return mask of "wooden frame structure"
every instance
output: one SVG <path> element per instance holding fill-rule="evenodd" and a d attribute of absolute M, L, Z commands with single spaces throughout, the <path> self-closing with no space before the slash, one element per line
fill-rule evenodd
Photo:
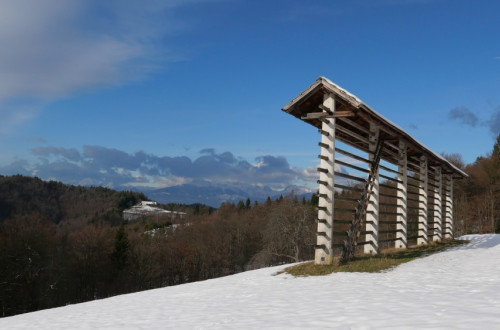
<path fill-rule="evenodd" d="M 370 108 L 355 96 L 324 77 L 320 77 L 314 83 L 285 106 L 282 110 L 317 128 L 321 136 L 320 145 L 318 225 L 315 264 L 329 264 L 333 262 L 334 248 L 344 246 L 354 234 L 356 251 L 373 254 L 378 253 L 381 247 L 405 248 L 410 244 L 423 244 L 453 237 L 453 181 L 468 175 L 442 157 L 423 145 L 403 130 Z M 359 223 L 354 227 L 356 217 Z"/>

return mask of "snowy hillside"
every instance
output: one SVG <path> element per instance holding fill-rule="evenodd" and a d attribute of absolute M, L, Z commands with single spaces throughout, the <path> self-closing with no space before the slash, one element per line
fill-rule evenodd
<path fill-rule="evenodd" d="M 473 241 L 468 244 L 402 265 L 389 272 L 373 274 L 361 273 L 341 273 L 320 277 L 296 278 L 286 275 L 272 276 L 283 267 L 268 268 L 239 274 L 233 276 L 132 294 L 0 319 L 0 329 L 89 329 L 96 328 L 163 329 L 212 329 L 216 328 L 235 329 L 297 329 L 341 328 L 345 329 L 390 328 L 398 329 L 411 328 L 421 328 L 500 329 L 500 235 L 471 235 L 463 238 Z"/>

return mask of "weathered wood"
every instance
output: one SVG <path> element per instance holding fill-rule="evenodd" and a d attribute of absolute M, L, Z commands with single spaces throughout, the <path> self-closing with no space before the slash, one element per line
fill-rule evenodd
<path fill-rule="evenodd" d="M 379 186 L 380 188 L 379 179 L 379 165 L 384 149 L 384 141 L 380 136 L 380 127 L 374 123 L 370 123 L 369 148 L 369 157 L 371 162 L 370 167 L 371 175 L 372 179 L 371 192 L 369 196 L 369 203 L 366 208 L 367 213 L 366 218 L 366 230 L 375 233 L 366 236 L 365 240 L 372 243 L 364 246 L 364 252 L 368 254 L 378 254 L 378 234 L 379 226 L 378 222 L 379 218 Z"/>
<path fill-rule="evenodd" d="M 451 174 L 447 174 L 446 188 L 445 199 L 445 212 L 446 216 L 445 217 L 444 238 L 446 239 L 453 238 L 454 234 L 453 233 L 454 228 L 453 219 L 453 177 Z"/>
<path fill-rule="evenodd" d="M 383 178 L 390 181 L 398 183 L 402 183 L 401 182 L 399 179 L 384 175 L 380 174 L 379 173 L 379 177 Z"/>
<path fill-rule="evenodd" d="M 327 181 L 321 180 L 317 180 L 317 183 L 324 186 L 328 186 L 329 185 Z"/>
<path fill-rule="evenodd" d="M 336 171 L 335 174 L 335 175 L 348 179 L 364 183 L 368 182 L 367 181 L 367 179 L 351 175 Z"/>
<path fill-rule="evenodd" d="M 329 132 L 325 131 L 321 129 L 319 129 L 318 132 L 319 133 L 326 136 L 329 136 Z"/>
<path fill-rule="evenodd" d="M 442 220 L 442 180 L 441 167 L 435 167 L 435 179 L 434 181 L 436 184 L 434 188 L 434 203 L 433 207 L 434 233 L 433 241 L 441 241 L 443 237 L 443 233 L 442 229 L 443 225 Z"/>
<path fill-rule="evenodd" d="M 318 145 L 322 148 L 328 149 L 329 147 L 329 145 L 328 144 L 323 142 L 319 142 Z M 329 156 L 323 155 L 321 155 L 327 157 Z"/>
<path fill-rule="evenodd" d="M 356 115 L 355 112 L 347 110 L 345 111 L 338 111 L 333 114 L 333 117 L 336 118 L 347 117 L 351 117 Z"/>
<path fill-rule="evenodd" d="M 321 131 L 329 134 L 321 134 L 320 151 L 320 177 L 318 181 L 319 185 L 319 194 L 323 197 L 318 200 L 318 219 L 324 219 L 324 222 L 318 222 L 317 235 L 317 246 L 323 246 L 323 248 L 315 250 L 315 264 L 332 264 L 333 260 L 333 240 L 332 236 L 333 230 L 334 210 L 333 206 L 334 202 L 334 181 L 335 159 L 335 118 L 322 121 Z M 322 107 L 324 114 L 335 113 L 335 102 L 333 94 L 324 94 Z"/>
<path fill-rule="evenodd" d="M 305 116 L 302 116 L 301 119 L 304 120 L 308 120 L 325 118 L 331 116 L 328 112 L 311 112 L 313 113 L 309 113 Z"/>
<path fill-rule="evenodd" d="M 364 137 L 345 128 L 341 126 L 337 126 L 336 129 L 338 131 L 345 134 L 362 142 L 368 142 L 368 138 L 366 137 Z"/>
<path fill-rule="evenodd" d="M 324 77 L 319 77 L 314 83 L 283 107 L 284 111 L 298 118 L 308 118 L 306 114 L 326 112 L 333 116 L 354 115 L 357 119 L 350 122 L 358 126 L 349 125 L 347 129 L 359 132 L 369 129 L 369 123 L 372 122 L 378 124 L 385 137 L 386 141 L 391 140 L 390 144 L 401 139 L 407 140 L 408 150 L 408 156 L 418 156 L 427 155 L 430 165 L 438 165 L 442 166 L 444 175 L 450 173 L 458 178 L 467 176 L 467 174 L 439 155 L 417 141 L 413 137 L 366 105 L 361 100 Z M 335 111 L 333 111 L 322 104 L 322 99 L 323 95 L 331 93 L 339 103 Z M 347 143 L 352 146 L 357 147 L 364 151 L 368 150 L 368 144 L 359 145 L 350 139 L 346 139 Z M 318 129 L 321 125 L 318 120 L 303 119 Z M 342 118 L 354 118 L 352 117 L 337 117 L 342 121 L 341 125 L 348 125 L 350 124 L 342 120 Z M 409 167 L 417 168 L 419 167 L 409 163 Z M 388 143 L 391 149 L 398 150 L 394 147 Z M 391 161 L 397 161 L 395 158 Z"/>
<path fill-rule="evenodd" d="M 353 169 L 354 169 L 361 172 L 368 173 L 369 173 L 369 170 L 357 166 L 343 161 L 337 160 L 336 159 L 336 163 L 343 166 Z"/>
<path fill-rule="evenodd" d="M 333 254 L 334 240 L 338 234 L 333 230 L 335 210 L 349 211 L 346 209 L 334 208 L 334 189 L 341 189 L 353 192 L 362 199 L 352 198 L 345 203 L 336 206 L 353 205 L 356 201 L 360 206 L 356 207 L 355 218 L 367 226 L 363 231 L 356 229 L 345 234 L 348 242 L 355 242 L 347 249 L 349 257 L 353 255 L 356 245 L 364 245 L 364 252 L 377 253 L 379 241 L 394 242 L 397 249 L 406 247 L 409 239 L 416 238 L 418 244 L 428 243 L 429 238 L 434 240 L 440 237 L 437 230 L 441 230 L 441 237 L 451 237 L 453 233 L 453 193 L 452 181 L 454 177 L 459 178 L 468 176 L 464 172 L 417 141 L 407 133 L 371 109 L 358 98 L 334 84 L 326 78 L 320 77 L 314 84 L 289 103 L 283 110 L 317 128 L 321 135 L 319 176 L 318 234 L 315 262 L 320 264 L 331 263 Z M 370 187 L 370 195 L 363 201 L 362 196 L 366 194 L 367 189 L 334 183 L 339 177 L 362 182 Z M 337 140 L 368 154 L 367 158 L 334 147 Z M 374 134 L 375 126 L 378 140 L 382 141 L 379 152 L 375 151 Z M 337 152 L 349 157 L 353 160 L 340 161 L 335 159 Z M 349 170 L 335 172 L 335 165 L 339 165 Z M 387 224 L 391 227 L 379 231 L 379 224 Z M 361 178 L 362 173 L 368 173 L 368 182 Z M 440 174 L 428 168 L 441 167 Z M 386 198 L 384 205 L 377 200 L 381 196 Z M 381 158 L 390 165 L 384 166 L 379 163 Z M 335 223 L 346 223 L 345 219 L 336 219 Z M 358 163 L 363 162 L 368 164 L 368 170 Z M 408 232 L 413 232 L 419 236 L 408 237 Z M 379 240 L 378 234 L 384 234 L 385 240 Z M 379 178 L 391 181 L 380 184 Z M 379 215 L 387 215 L 383 220 L 378 219 Z M 366 237 L 359 239 L 362 232 Z M 347 248 L 344 242 L 343 251 Z M 378 159 L 376 167 L 374 159 Z"/>
<path fill-rule="evenodd" d="M 335 148 L 335 151 L 342 154 L 350 157 L 356 160 L 369 164 L 371 162 L 367 159 L 349 152 L 339 148 Z"/>
<path fill-rule="evenodd" d="M 382 169 L 389 172 L 396 174 L 400 175 L 398 174 L 401 174 L 397 171 L 382 165 L 379 165 L 380 169 Z"/>
<path fill-rule="evenodd" d="M 428 189 L 427 185 L 428 175 L 428 162 L 426 156 L 421 156 L 420 161 L 420 168 L 419 179 L 420 181 L 418 197 L 419 195 L 419 204 L 421 208 L 419 212 L 418 219 L 418 230 L 424 233 L 424 235 L 419 236 L 417 242 L 418 245 L 424 244 L 428 244 L 428 239 L 427 235 L 428 227 Z"/>
<path fill-rule="evenodd" d="M 336 109 L 330 108 L 327 104 L 326 106 L 323 102 L 323 104 L 319 104 L 318 106 L 323 112 L 327 114 L 332 115 L 335 110 Z M 333 98 L 333 103 L 335 102 Z"/>
<path fill-rule="evenodd" d="M 340 263 L 346 263 L 354 254 L 355 248 L 358 243 L 359 238 L 361 234 L 361 228 L 363 223 L 363 219 L 366 215 L 366 230 L 372 233 L 366 236 L 370 247 L 364 246 L 365 252 L 370 249 L 371 253 L 378 253 L 378 244 L 376 240 L 378 240 L 378 181 L 378 168 L 383 146 L 383 140 L 379 138 L 377 127 L 373 127 L 371 139 L 372 144 L 376 142 L 372 160 L 371 161 L 369 175 L 366 181 L 365 188 L 361 197 L 355 210 L 354 218 L 347 233 L 347 237 L 344 243 L 340 259 Z M 374 199 L 373 194 L 377 195 Z M 367 216 L 370 212 L 370 217 Z"/>
<path fill-rule="evenodd" d="M 366 128 L 349 119 L 346 117 L 340 117 L 339 120 L 353 127 L 366 134 L 369 134 L 369 129 Z"/>
<path fill-rule="evenodd" d="M 396 235 L 395 246 L 397 248 L 407 248 L 407 211 L 408 207 L 407 202 L 407 156 L 407 147 L 405 141 L 401 140 L 399 143 L 398 178 L 397 183 L 397 206 L 398 214 L 396 218 L 397 222 L 396 228 L 398 231 Z"/>
<path fill-rule="evenodd" d="M 348 186 L 336 183 L 334 186 L 336 188 L 344 189 L 346 190 L 359 192 L 363 192 L 364 190 L 360 188 L 357 188 L 352 186 Z"/>

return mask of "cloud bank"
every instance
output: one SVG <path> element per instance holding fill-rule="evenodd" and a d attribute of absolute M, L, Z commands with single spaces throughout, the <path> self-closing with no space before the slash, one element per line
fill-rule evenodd
<path fill-rule="evenodd" d="M 83 146 L 82 150 L 49 146 L 33 148 L 31 153 L 39 159 L 33 163 L 24 160 L 20 160 L 0 169 L 2 174 L 16 174 L 35 175 L 45 179 L 52 179 L 76 185 L 100 185 L 118 189 L 145 188 L 155 189 L 182 185 L 187 183 L 208 182 L 216 184 L 240 183 L 258 186 L 267 186 L 275 190 L 281 190 L 293 184 L 303 184 L 317 180 L 315 174 L 311 173 L 311 169 L 304 170 L 292 167 L 285 157 L 265 155 L 258 157 L 251 163 L 241 158 L 236 157 L 230 152 L 217 153 L 214 149 L 205 149 L 200 152 L 200 156 L 193 160 L 184 156 L 171 157 L 167 156 L 155 156 L 141 151 L 131 154 L 116 149 L 99 146 Z"/>

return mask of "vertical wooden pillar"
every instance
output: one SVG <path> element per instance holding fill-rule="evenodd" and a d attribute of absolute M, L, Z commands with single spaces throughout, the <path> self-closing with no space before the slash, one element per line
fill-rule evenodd
<path fill-rule="evenodd" d="M 442 178 L 441 167 L 437 166 L 435 169 L 434 178 L 435 178 L 434 182 L 436 187 L 434 187 L 434 210 L 433 214 L 434 222 L 434 232 L 433 241 L 441 241 L 443 236 L 442 235 L 443 231 L 442 210 Z"/>
<path fill-rule="evenodd" d="M 373 189 L 370 197 L 366 215 L 366 241 L 370 243 L 364 245 L 364 253 L 373 254 L 377 254 L 379 249 L 378 245 L 379 217 L 379 172 L 378 169 L 373 173 Z M 370 161 L 373 161 L 376 149 L 380 131 L 378 126 L 370 122 L 369 143 L 369 149 L 370 153 L 369 156 Z M 370 172 L 374 172 L 371 164 L 370 166 Z"/>
<path fill-rule="evenodd" d="M 399 143 L 398 175 L 397 192 L 397 222 L 396 231 L 397 229 L 396 238 L 398 239 L 395 243 L 395 248 L 407 248 L 407 147 L 404 141 L 400 140 Z"/>
<path fill-rule="evenodd" d="M 315 264 L 322 264 L 327 265 L 333 263 L 333 248 L 332 250 L 333 236 L 334 200 L 334 179 L 335 157 L 335 118 L 332 117 L 323 119 L 321 132 L 321 141 L 319 145 L 321 147 L 319 174 L 319 194 L 318 217 L 317 242 L 315 253 Z M 323 100 L 323 105 L 333 113 L 335 110 L 335 102 L 333 94 L 325 94 Z"/>
<path fill-rule="evenodd" d="M 447 179 L 445 191 L 446 191 L 445 210 L 445 215 L 444 234 L 444 238 L 447 239 L 453 238 L 454 227 L 453 220 L 453 179 L 452 174 L 448 174 Z"/>
<path fill-rule="evenodd" d="M 417 245 L 428 244 L 428 195 L 427 191 L 428 187 L 428 165 L 427 158 L 424 154 L 420 158 L 419 189 L 419 205 L 418 228 L 418 232 Z"/>

